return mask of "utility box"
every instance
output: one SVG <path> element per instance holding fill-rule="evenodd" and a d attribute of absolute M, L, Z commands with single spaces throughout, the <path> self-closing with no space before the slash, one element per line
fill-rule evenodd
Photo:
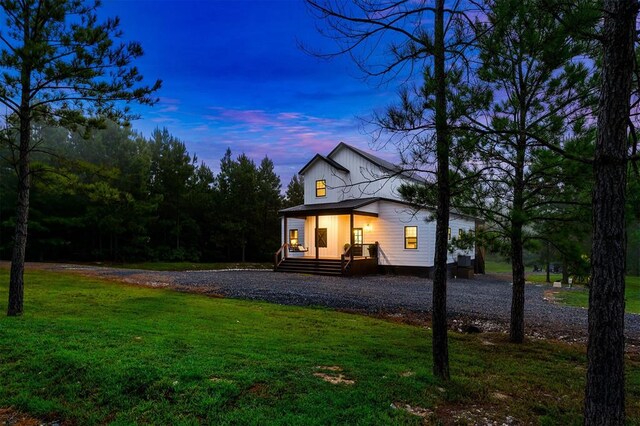
<path fill-rule="evenodd" d="M 469 268 L 472 266 L 471 263 L 471 257 L 469 256 L 459 255 L 457 259 L 457 265 L 458 267 Z"/>
<path fill-rule="evenodd" d="M 456 274 L 458 278 L 466 279 L 470 279 L 474 277 L 474 272 L 471 261 L 471 257 L 467 256 L 459 255 L 457 262 L 457 274 Z"/>

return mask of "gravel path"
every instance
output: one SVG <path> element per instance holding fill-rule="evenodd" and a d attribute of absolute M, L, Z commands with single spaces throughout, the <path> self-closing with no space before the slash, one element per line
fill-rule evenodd
<path fill-rule="evenodd" d="M 350 278 L 281 273 L 263 270 L 162 272 L 83 266 L 50 264 L 44 269 L 67 270 L 137 284 L 158 287 L 167 287 L 226 297 L 266 301 L 296 306 L 324 306 L 334 308 L 388 314 L 396 316 L 400 314 L 427 318 L 431 304 L 432 281 L 423 278 L 400 276 L 374 276 Z M 490 276 L 477 276 L 473 280 L 451 279 L 448 285 L 448 309 L 452 321 L 479 323 L 483 329 L 505 330 L 509 320 L 511 299 L 511 283 Z M 571 341 L 585 341 L 587 327 L 587 310 L 553 303 L 553 288 L 548 285 L 530 285 L 526 286 L 525 321 L 528 335 L 548 337 Z M 640 315 L 627 314 L 626 319 L 626 335 L 629 343 L 635 346 L 640 344 Z"/>

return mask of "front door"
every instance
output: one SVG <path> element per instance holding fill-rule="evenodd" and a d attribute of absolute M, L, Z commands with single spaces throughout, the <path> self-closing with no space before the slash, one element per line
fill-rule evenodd
<path fill-rule="evenodd" d="M 353 238 L 354 244 L 352 249 L 353 253 L 353 256 L 362 256 L 363 254 L 363 232 L 362 228 L 354 228 L 353 231 Z"/>
<path fill-rule="evenodd" d="M 321 248 L 327 248 L 327 228 L 316 228 L 316 247 Z"/>

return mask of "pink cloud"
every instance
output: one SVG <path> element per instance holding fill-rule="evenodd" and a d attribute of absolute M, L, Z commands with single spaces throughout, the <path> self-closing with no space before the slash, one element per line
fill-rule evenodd
<path fill-rule="evenodd" d="M 360 132 L 361 123 L 356 118 L 342 118 L 320 117 L 297 111 L 271 111 L 259 109 L 244 109 L 215 106 L 207 108 L 203 115 L 196 116 L 191 126 L 184 129 L 177 135 L 189 144 L 191 153 L 197 153 L 199 159 L 206 163 L 217 173 L 220 161 L 227 147 L 231 148 L 234 157 L 244 152 L 258 164 L 266 155 L 274 162 L 276 173 L 280 175 L 284 187 L 305 163 L 317 153 L 328 154 L 339 142 L 343 141 L 363 149 L 369 149 L 368 143 L 369 138 Z M 172 116 L 165 114 L 155 120 L 170 123 Z"/>

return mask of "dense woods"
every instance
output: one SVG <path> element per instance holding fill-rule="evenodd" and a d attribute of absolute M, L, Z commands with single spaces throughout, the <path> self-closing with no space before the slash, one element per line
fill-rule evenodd
<path fill-rule="evenodd" d="M 33 157 L 33 173 L 31 197 L 30 236 L 26 259 L 39 260 L 127 261 L 151 260 L 194 261 L 267 260 L 279 244 L 279 222 L 277 213 L 283 202 L 280 179 L 274 172 L 273 162 L 266 157 L 258 163 L 243 154 L 235 156 L 229 149 L 220 162 L 220 171 L 216 174 L 193 154 L 188 152 L 184 142 L 171 135 L 167 129 L 157 130 L 147 139 L 130 128 L 109 123 L 105 129 L 92 131 L 89 136 L 55 127 L 35 126 L 34 131 L 42 141 Z M 0 258 L 10 257 L 15 216 L 16 190 L 16 176 L 8 162 L 3 162 L 0 171 Z M 7 149 L 2 152 L 3 158 L 11 158 Z"/>

